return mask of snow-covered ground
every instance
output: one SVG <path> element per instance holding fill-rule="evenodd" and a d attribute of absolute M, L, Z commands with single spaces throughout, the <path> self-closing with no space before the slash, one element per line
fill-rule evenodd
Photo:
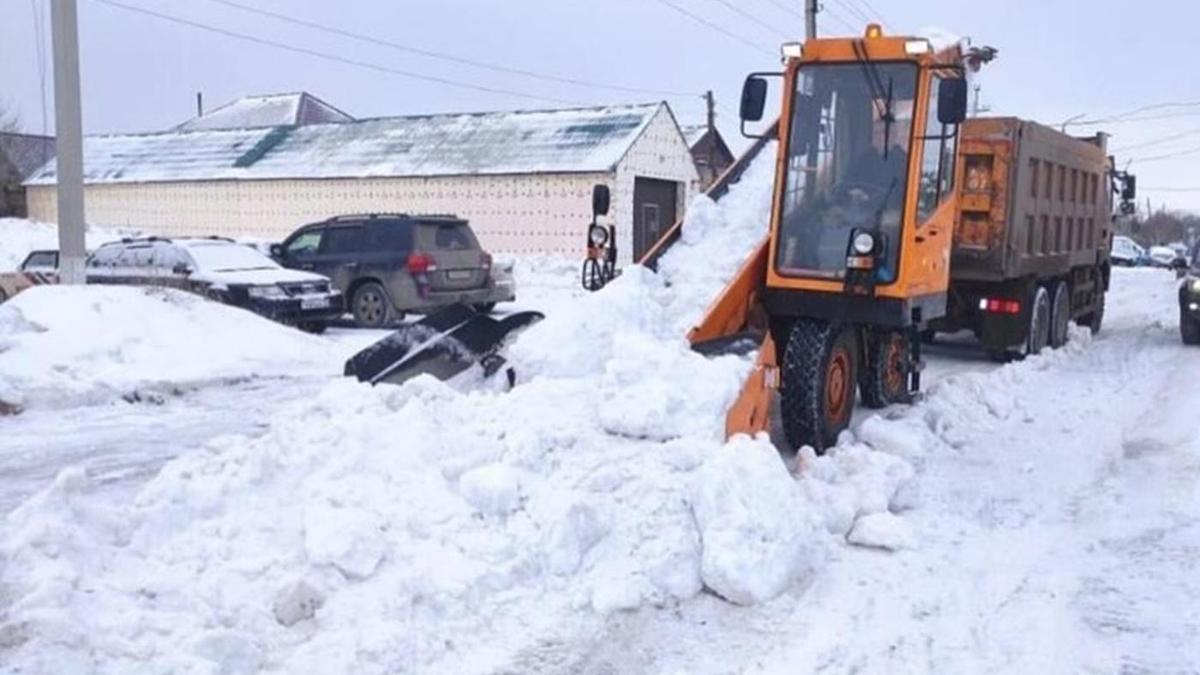
<path fill-rule="evenodd" d="M 1191 567 L 1200 546 L 1199 352 L 1179 346 L 1171 274 L 1121 270 L 1113 283 L 1107 329 L 1096 341 L 1080 331 L 1067 349 L 1000 368 L 957 342 L 932 348 L 929 397 L 919 405 L 861 415 L 855 432 L 823 459 L 806 452 L 785 461 L 766 438 L 721 441 L 723 414 L 751 364 L 735 356 L 709 360 L 690 352 L 682 336 L 738 261 L 733 245 L 748 249 L 760 233 L 763 181 L 747 180 L 718 205 L 694 205 L 690 233 L 664 260 L 659 276 L 633 268 L 600 294 L 582 294 L 571 262 L 542 260 L 517 264 L 520 304 L 548 314 L 507 350 L 519 380 L 512 392 L 472 374 L 448 385 L 428 379 L 373 389 L 322 372 L 369 339 L 349 330 L 316 339 L 293 332 L 222 344 L 229 367 L 275 357 L 286 374 L 139 403 L 105 403 L 62 410 L 39 406 L 1 422 L 0 467 L 24 488 L 75 461 L 0 525 L 0 664 L 10 672 L 687 672 L 1186 672 L 1198 662 L 1200 588 Z M 158 364 L 137 350 L 98 350 L 82 362 Z M 60 351 L 69 341 L 48 330 L 40 347 L 19 336 L 18 349 Z M 206 311 L 187 304 L 168 321 L 182 323 Z M 236 325 L 223 313 L 206 320 L 213 331 Z M 177 345 L 165 330 L 151 340 Z"/>

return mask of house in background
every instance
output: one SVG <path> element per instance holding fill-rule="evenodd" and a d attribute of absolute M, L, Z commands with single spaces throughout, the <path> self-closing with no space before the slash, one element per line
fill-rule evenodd
<path fill-rule="evenodd" d="M 25 189 L 22 184 L 28 178 L 55 157 L 55 141 L 53 137 L 19 133 L 0 132 L 0 217 L 27 217 Z"/>
<path fill-rule="evenodd" d="M 621 263 L 628 263 L 645 251 L 682 213 L 700 178 L 671 108 L 665 103 L 551 110 L 429 115 L 353 120 L 315 98 L 302 94 L 285 97 L 255 97 L 230 104 L 167 132 L 86 137 L 84 147 L 85 204 L 88 223 L 134 227 L 163 235 L 221 235 L 279 240 L 298 226 L 340 214 L 372 212 L 448 213 L 469 219 L 486 248 L 502 254 L 550 253 L 576 255 L 582 251 L 594 184 L 608 184 L 613 196 L 610 217 L 615 221 Z M 55 167 L 50 163 L 26 182 L 29 212 L 39 219 L 56 220 Z M 310 109 L 322 123 L 308 123 Z"/>
<path fill-rule="evenodd" d="M 684 126 L 681 130 L 686 140 L 700 177 L 700 191 L 705 190 L 734 163 L 736 159 L 711 119 L 708 124 Z"/>
<path fill-rule="evenodd" d="M 307 92 L 298 92 L 244 97 L 221 106 L 179 125 L 175 130 L 180 131 L 250 128 L 291 125 L 296 126 L 313 124 L 347 122 L 354 121 L 353 117 Z"/>

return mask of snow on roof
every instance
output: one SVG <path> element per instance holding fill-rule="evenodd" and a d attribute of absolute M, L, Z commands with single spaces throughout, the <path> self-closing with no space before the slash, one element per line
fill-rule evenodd
<path fill-rule="evenodd" d="M 219 107 L 201 116 L 188 121 L 176 127 L 176 131 L 188 131 L 266 127 L 286 125 L 302 125 L 353 121 L 354 118 L 307 92 L 243 97 Z"/>
<path fill-rule="evenodd" d="M 558 110 L 501 112 L 381 118 L 334 124 L 128 135 L 91 136 L 85 139 L 84 178 L 87 183 L 125 183 L 241 179 L 338 178 L 582 172 L 607 172 L 617 165 L 665 103 Z M 50 162 L 26 182 L 30 185 L 55 184 L 55 166 Z"/>
<path fill-rule="evenodd" d="M 695 148 L 696 144 L 702 140 L 709 128 L 706 124 L 701 124 L 697 125 L 689 125 L 681 126 L 680 130 L 689 148 Z"/>

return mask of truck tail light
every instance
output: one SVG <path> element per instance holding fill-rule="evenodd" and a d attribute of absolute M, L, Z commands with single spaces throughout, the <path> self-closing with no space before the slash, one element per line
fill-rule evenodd
<path fill-rule="evenodd" d="M 1021 311 L 1021 303 L 1016 300 L 996 298 L 982 298 L 979 302 L 979 309 L 986 312 L 1013 315 L 1018 315 Z"/>
<path fill-rule="evenodd" d="M 409 255 L 407 262 L 408 270 L 414 275 L 418 275 L 437 270 L 436 263 L 432 257 L 425 253 L 415 252 Z"/>
<path fill-rule="evenodd" d="M 492 266 L 493 262 L 493 258 L 491 254 L 486 252 L 482 252 L 481 255 L 480 265 L 481 269 L 490 270 Z"/>

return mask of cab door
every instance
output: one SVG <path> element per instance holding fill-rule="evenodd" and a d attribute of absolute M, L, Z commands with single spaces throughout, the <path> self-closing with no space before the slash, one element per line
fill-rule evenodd
<path fill-rule="evenodd" d="M 924 117 L 920 157 L 915 159 L 917 171 L 917 195 L 915 213 L 915 227 L 909 240 L 904 243 L 911 248 L 905 257 L 909 296 L 918 296 L 945 292 L 949 285 L 950 258 L 957 208 L 956 185 L 958 178 L 957 151 L 960 125 L 943 125 L 938 120 L 938 91 L 942 77 L 932 73 L 926 88 L 927 94 L 921 113 Z"/>

